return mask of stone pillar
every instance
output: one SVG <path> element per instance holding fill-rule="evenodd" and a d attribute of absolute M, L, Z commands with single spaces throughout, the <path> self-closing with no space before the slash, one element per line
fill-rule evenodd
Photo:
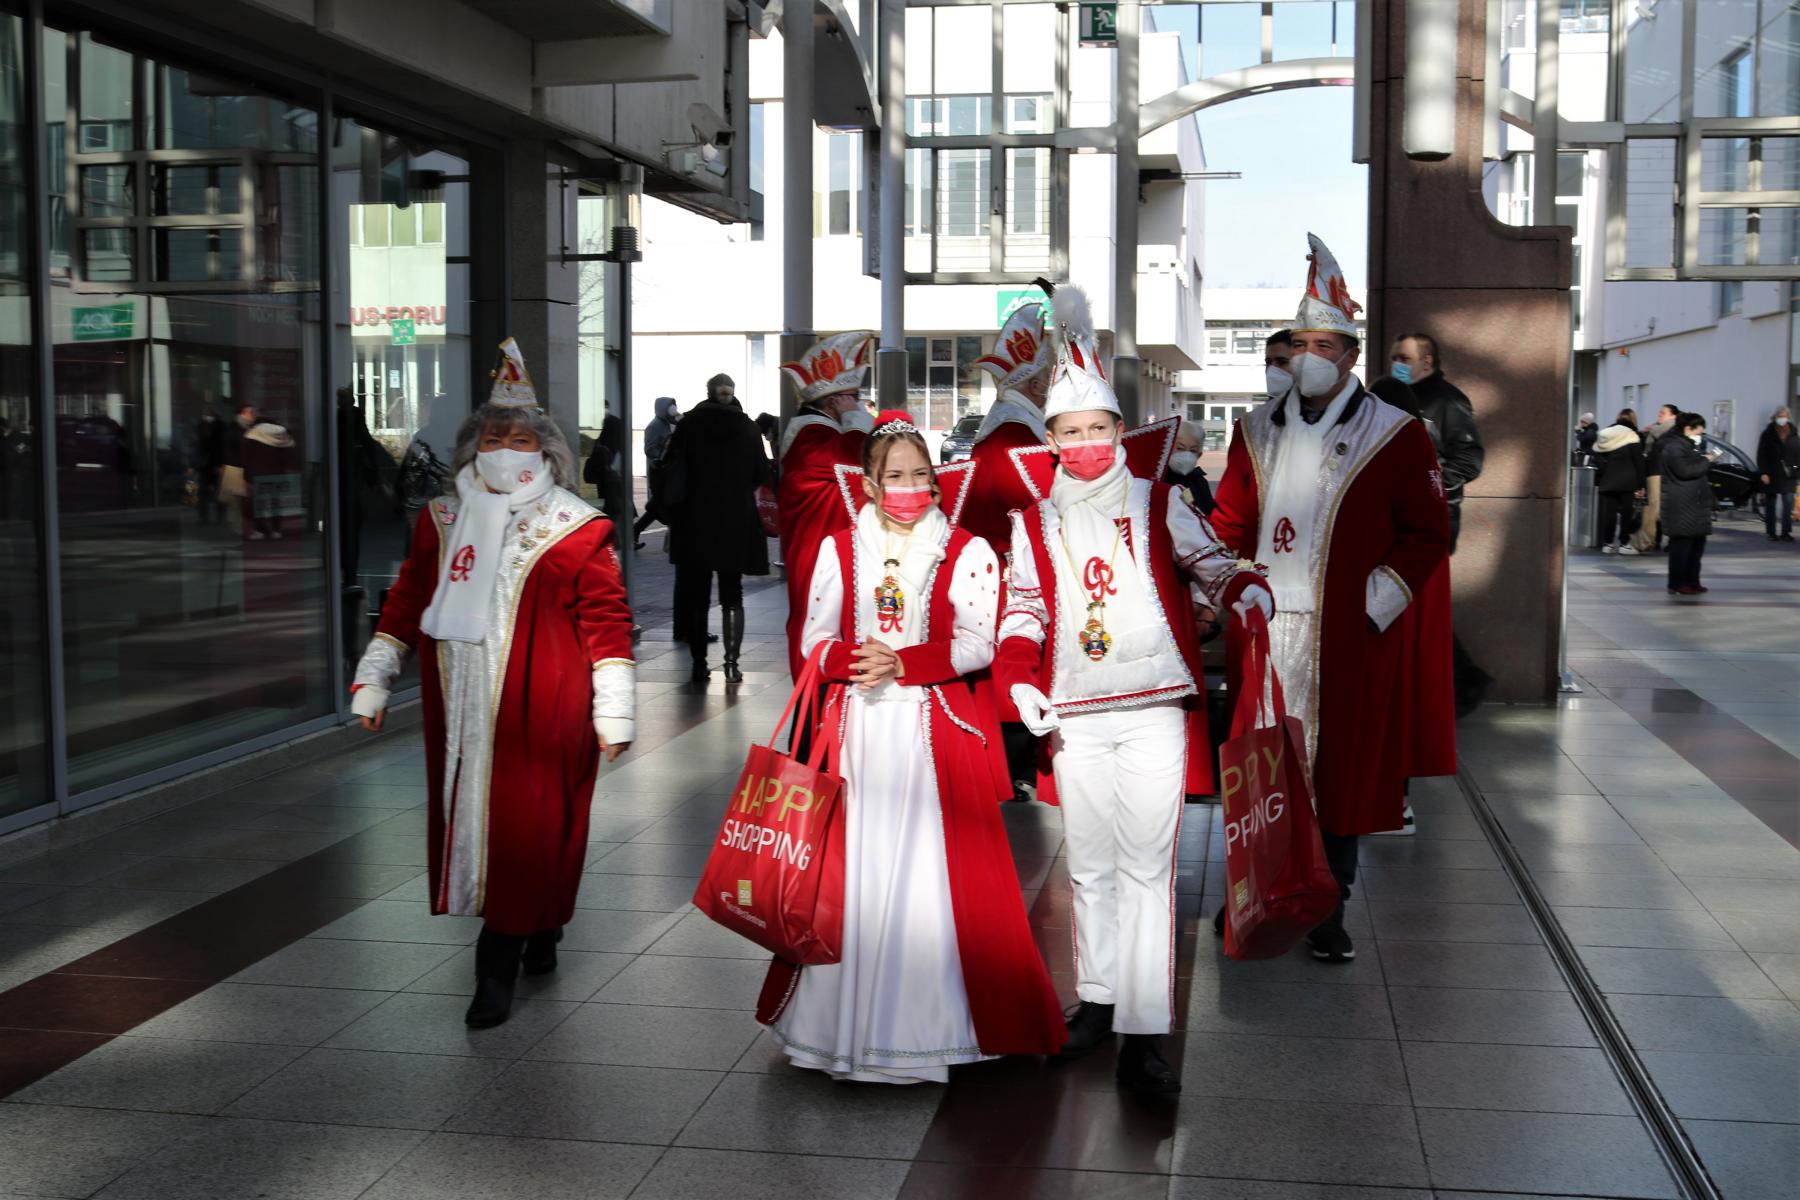
<path fill-rule="evenodd" d="M 1377 0 L 1371 5 L 1373 58 L 1370 89 L 1368 378 L 1385 373 L 1389 340 L 1414 329 L 1430 333 L 1441 345 L 1446 377 L 1470 396 L 1487 451 L 1484 474 L 1467 489 L 1452 575 L 1458 633 L 1472 657 L 1499 680 L 1491 700 L 1548 704 L 1556 695 L 1564 537 L 1566 399 L 1571 351 L 1571 232 L 1564 227 L 1508 227 L 1490 216 L 1481 193 L 1486 0 L 1459 0 L 1456 148 L 1441 162 L 1414 162 L 1402 152 L 1406 0 Z"/>
<path fill-rule="evenodd" d="M 903 0 L 882 0 L 880 10 L 878 72 L 881 95 L 879 241 L 881 276 L 881 327 L 875 374 L 878 409 L 904 409 L 907 405 L 907 360 L 905 348 L 904 178 L 905 160 L 905 5 Z"/>

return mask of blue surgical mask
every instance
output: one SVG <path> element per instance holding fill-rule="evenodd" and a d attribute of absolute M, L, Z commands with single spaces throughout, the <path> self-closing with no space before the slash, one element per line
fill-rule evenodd
<path fill-rule="evenodd" d="M 1410 385 L 1413 379 L 1410 365 L 1406 363 L 1396 363 L 1392 364 L 1390 373 L 1393 378 L 1401 383 Z"/>

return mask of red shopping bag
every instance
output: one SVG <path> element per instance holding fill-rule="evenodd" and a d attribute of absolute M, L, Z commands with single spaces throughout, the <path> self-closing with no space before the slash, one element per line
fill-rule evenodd
<path fill-rule="evenodd" d="M 1244 662 L 1228 740 L 1220 750 L 1220 793 L 1225 827 L 1227 892 L 1226 896 L 1225 951 L 1230 958 L 1244 960 L 1280 957 L 1332 914 L 1339 901 L 1339 889 L 1326 859 L 1306 777 L 1303 722 L 1287 715 L 1280 682 L 1272 667 L 1268 626 L 1260 610 L 1251 608 L 1244 644 Z M 1270 682 L 1272 706 L 1269 724 L 1261 724 L 1265 671 Z"/>
<path fill-rule="evenodd" d="M 692 902 L 711 919 L 795 965 L 820 965 L 838 962 L 841 953 L 844 897 L 843 779 L 827 770 L 827 751 L 836 752 L 835 703 L 826 706 L 823 723 L 818 717 L 823 645 L 807 661 L 775 730 L 777 738 L 798 705 L 797 729 L 811 731 L 809 755 L 804 762 L 767 745 L 752 745 Z"/>

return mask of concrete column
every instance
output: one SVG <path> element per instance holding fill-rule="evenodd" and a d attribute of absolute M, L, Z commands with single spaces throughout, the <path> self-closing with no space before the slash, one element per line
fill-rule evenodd
<path fill-rule="evenodd" d="M 797 360 L 816 338 L 813 326 L 813 258 L 812 235 L 814 95 L 814 23 L 812 3 L 790 3 L 784 6 L 781 21 L 783 44 L 783 289 L 783 332 L 779 341 L 783 362 Z M 798 405 L 793 388 L 783 375 L 780 416 L 784 422 L 793 417 Z"/>
<path fill-rule="evenodd" d="M 1139 393 L 1141 369 L 1136 340 L 1137 266 L 1139 231 L 1139 44 L 1140 12 L 1137 0 L 1127 0 L 1119 5 L 1115 126 L 1117 145 L 1115 159 L 1115 210 L 1112 383 L 1128 426 L 1139 424 L 1143 410 Z"/>
<path fill-rule="evenodd" d="M 1410 161 L 1401 148 L 1405 62 L 1404 0 L 1377 0 L 1371 5 L 1373 54 L 1369 178 L 1369 332 L 1364 374 L 1370 378 L 1385 370 L 1389 340 L 1397 333 L 1424 329 L 1440 342 L 1445 375 L 1469 396 L 1488 451 L 1484 474 L 1468 488 L 1452 575 L 1458 633 L 1473 658 L 1499 680 L 1493 699 L 1546 704 L 1556 695 L 1563 556 L 1566 400 L 1570 352 L 1571 234 L 1564 227 L 1505 227 L 1488 214 L 1480 188 L 1484 86 L 1500 83 L 1486 78 L 1486 0 L 1459 0 L 1456 150 L 1440 162 Z"/>
<path fill-rule="evenodd" d="M 906 408 L 907 396 L 904 295 L 905 41 L 905 0 L 881 0 L 880 10 L 878 66 L 882 109 L 879 238 L 881 277 L 881 330 L 876 362 L 877 395 L 880 409 Z"/>

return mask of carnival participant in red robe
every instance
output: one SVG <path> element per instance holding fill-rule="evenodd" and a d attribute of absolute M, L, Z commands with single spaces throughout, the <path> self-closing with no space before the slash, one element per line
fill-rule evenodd
<path fill-rule="evenodd" d="M 367 729 L 378 730 L 406 657 L 417 653 L 423 697 L 428 801 L 428 861 L 431 912 L 483 919 L 476 951 L 477 992 L 465 1018 L 473 1028 L 500 1024 L 509 1014 L 517 975 L 553 972 L 562 926 L 571 920 L 587 854 L 587 826 L 602 753 L 611 761 L 633 741 L 635 708 L 630 614 L 608 521 L 575 494 L 578 469 L 558 426 L 539 407 L 510 338 L 493 399 L 462 424 L 453 459 L 455 491 L 431 502 L 420 515 L 408 555 L 384 605 L 378 628 L 356 671 L 352 706 Z"/>
<path fill-rule="evenodd" d="M 1040 305 L 1028 302 L 1013 313 L 999 333 L 994 354 L 978 358 L 975 365 L 993 377 L 1000 397 L 984 417 L 975 437 L 970 459 L 978 465 L 961 525 L 988 542 L 1004 563 L 1011 550 L 1011 513 L 1028 508 L 1043 498 L 1030 489 L 1028 479 L 1012 457 L 1014 451 L 1042 448 L 1045 439 L 1044 408 L 1052 350 Z"/>
<path fill-rule="evenodd" d="M 883 413 L 865 449 L 867 468 L 845 499 L 857 511 L 852 528 L 827 537 L 807 585 L 802 652 L 824 645 L 828 726 L 842 733 L 839 769 L 846 782 L 844 931 L 840 962 L 802 968 L 778 961 L 772 965 L 757 1012 L 793 1063 L 848 1080 L 897 1083 L 947 1080 L 949 1066 L 1000 1055 L 1054 1053 L 1063 1042 L 1062 1018 L 1053 988 L 1031 934 L 997 802 L 1011 791 L 989 748 L 998 732 L 968 681 L 992 662 L 1000 566 L 989 545 L 951 523 L 957 498 L 943 496 L 923 439 L 904 413 Z"/>
<path fill-rule="evenodd" d="M 1078 1008 L 1068 1022 L 1063 1054 L 1072 1058 L 1125 1035 L 1116 1070 L 1122 1083 L 1150 1095 L 1173 1095 L 1181 1084 L 1162 1052 L 1161 1037 L 1172 1029 L 1175 973 L 1174 858 L 1186 793 L 1212 791 L 1205 721 L 1191 703 L 1203 696 L 1204 678 L 1189 582 L 1217 612 L 1270 603 L 1257 571 L 1217 542 L 1204 520 L 1159 479 L 1173 430 L 1163 430 L 1154 474 L 1144 479 L 1128 469 L 1119 406 L 1104 373 L 1081 291 L 1066 285 L 1055 292 L 1057 356 L 1045 415 L 1057 467 L 1045 500 L 1013 515 L 1012 572 L 994 676 L 1024 725 L 1049 742 L 1073 890 Z"/>
<path fill-rule="evenodd" d="M 792 674 L 797 676 L 806 656 L 799 651 L 800 631 L 806 608 L 806 587 L 821 546 L 828 536 L 849 529 L 854 515 L 844 505 L 839 485 L 839 468 L 858 468 L 872 418 L 859 398 L 873 335 L 870 331 L 852 331 L 827 338 L 810 349 L 799 362 L 783 364 L 782 370 L 792 382 L 801 407 L 782 433 L 778 493 L 781 550 L 789 600 L 786 628 Z"/>
<path fill-rule="evenodd" d="M 1312 267 L 1292 337 L 1294 387 L 1243 418 L 1235 432 L 1212 518 L 1214 529 L 1236 552 L 1266 564 L 1278 611 L 1271 625 L 1273 657 L 1290 711 L 1304 720 L 1316 809 L 1327 853 L 1345 899 L 1354 883 L 1358 836 L 1401 827 L 1405 776 L 1422 765 L 1454 762 L 1453 706 L 1423 707 L 1428 683 L 1448 668 L 1447 574 L 1448 521 L 1445 491 L 1429 435 L 1418 421 L 1367 392 L 1352 371 L 1358 357 L 1354 304 L 1333 257 L 1317 238 L 1310 238 Z M 1355 957 L 1340 910 L 1309 936 L 1313 955 L 1323 962 L 1346 962 Z"/>

